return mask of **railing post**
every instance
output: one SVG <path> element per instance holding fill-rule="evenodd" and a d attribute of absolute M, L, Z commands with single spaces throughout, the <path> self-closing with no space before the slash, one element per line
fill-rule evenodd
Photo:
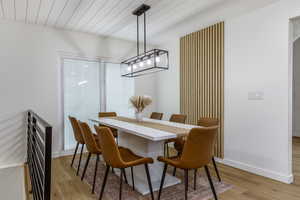
<path fill-rule="evenodd" d="M 31 187 L 32 188 L 33 200 L 51 200 L 51 170 L 52 148 L 52 127 L 44 120 L 32 111 L 28 111 L 27 116 L 27 164 L 30 177 Z"/>
<path fill-rule="evenodd" d="M 51 192 L 51 169 L 52 151 L 52 127 L 48 127 L 46 128 L 45 141 L 45 145 L 46 143 L 45 150 L 45 183 L 44 200 L 50 200 Z"/>

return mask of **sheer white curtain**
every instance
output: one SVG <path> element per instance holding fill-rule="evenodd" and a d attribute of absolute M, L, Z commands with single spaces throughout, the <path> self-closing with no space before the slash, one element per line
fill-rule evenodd
<path fill-rule="evenodd" d="M 134 114 L 133 110 L 129 105 L 129 98 L 134 95 L 134 80 L 131 78 L 123 78 L 120 74 L 120 65 L 111 63 L 102 63 L 99 61 L 91 61 L 76 59 L 63 59 L 64 106 L 64 149 L 66 150 L 75 148 L 76 142 L 73 135 L 73 131 L 69 121 L 68 116 L 73 116 L 82 121 L 89 122 L 89 118 L 98 116 L 98 112 L 103 111 L 115 112 L 119 115 L 126 116 L 133 116 Z"/>
<path fill-rule="evenodd" d="M 64 143 L 65 149 L 71 149 L 75 147 L 76 143 L 73 135 L 73 131 L 71 125 L 69 121 L 68 116 L 73 116 L 82 121 L 86 121 L 92 116 L 96 116 L 100 109 L 100 96 L 101 92 L 100 77 L 101 77 L 100 62 L 96 61 L 89 61 L 74 59 L 63 59 L 64 83 L 64 125 L 65 123 L 64 132 Z"/>

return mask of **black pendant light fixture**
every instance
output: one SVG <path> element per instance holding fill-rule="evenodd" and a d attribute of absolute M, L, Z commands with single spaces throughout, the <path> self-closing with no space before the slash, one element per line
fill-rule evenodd
<path fill-rule="evenodd" d="M 124 77 L 135 77 L 164 70 L 168 70 L 169 68 L 169 58 L 168 51 L 160 49 L 154 49 L 147 51 L 146 44 L 146 11 L 148 11 L 151 7 L 148 5 L 143 4 L 135 10 L 133 11 L 133 15 L 137 16 L 137 56 L 130 58 L 126 60 L 121 63 L 121 75 Z M 139 18 L 142 14 L 144 17 L 144 52 L 142 53 L 139 52 Z"/>

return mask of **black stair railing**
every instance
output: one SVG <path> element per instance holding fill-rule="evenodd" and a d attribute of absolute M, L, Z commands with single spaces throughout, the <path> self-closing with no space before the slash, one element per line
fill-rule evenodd
<path fill-rule="evenodd" d="M 31 110 L 27 111 L 27 162 L 31 185 L 31 191 L 33 196 L 33 200 L 50 200 L 51 196 L 51 169 L 52 147 L 52 127 L 43 119 Z"/>

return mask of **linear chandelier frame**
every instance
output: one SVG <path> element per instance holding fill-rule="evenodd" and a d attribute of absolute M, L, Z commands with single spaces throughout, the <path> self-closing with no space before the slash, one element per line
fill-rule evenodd
<path fill-rule="evenodd" d="M 146 34 L 146 12 L 151 8 L 149 5 L 143 4 L 140 6 L 131 13 L 137 17 L 137 56 L 127 59 L 122 62 L 121 63 L 121 73 L 123 77 L 135 77 L 164 70 L 168 70 L 169 68 L 169 58 L 168 51 L 160 49 L 153 49 L 149 51 L 147 51 Z M 140 44 L 139 39 L 140 41 L 139 28 L 139 18 L 142 14 L 143 15 L 144 23 L 144 40 L 143 38 L 144 46 L 144 52 L 140 54 Z"/>

